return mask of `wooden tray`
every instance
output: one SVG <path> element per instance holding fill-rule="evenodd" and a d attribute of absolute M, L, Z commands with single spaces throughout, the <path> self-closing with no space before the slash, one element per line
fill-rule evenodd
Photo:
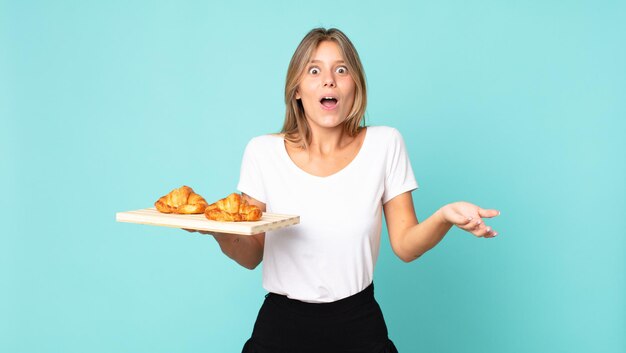
<path fill-rule="evenodd" d="M 203 214 L 185 215 L 160 213 L 154 207 L 138 210 L 116 213 L 116 222 L 122 222 L 161 226 L 218 232 L 245 235 L 249 235 L 261 233 L 282 228 L 293 225 L 298 224 L 300 220 L 299 216 L 268 213 L 263 213 L 261 220 L 252 222 L 221 222 L 209 220 Z"/>

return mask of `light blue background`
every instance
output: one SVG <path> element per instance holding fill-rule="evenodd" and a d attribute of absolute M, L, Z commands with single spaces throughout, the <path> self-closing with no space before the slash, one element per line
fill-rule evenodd
<path fill-rule="evenodd" d="M 414 263 L 404 264 L 391 253 L 385 232 L 376 275 L 376 292 L 388 322 L 390 335 L 401 352 L 624 352 L 626 348 L 625 169 L 626 103 L 626 4 L 622 1 L 342 1 L 325 2 L 81 1 L 0 1 L 0 206 L 0 352 L 238 352 L 249 335 L 263 296 L 260 268 L 249 272 L 222 255 L 213 238 L 167 228 L 115 223 L 115 212 L 148 207 L 160 196 L 185 183 L 212 201 L 235 190 L 243 147 L 251 137 L 280 130 L 284 112 L 282 94 L 288 60 L 306 31 L 316 26 L 339 27 L 351 37 L 363 60 L 370 91 L 367 124 L 395 126 L 403 133 L 420 187 L 413 195 L 420 220 L 448 202 L 466 200 L 503 211 L 500 218 L 490 222 L 501 236 L 487 241 L 453 229 L 438 247 Z"/>

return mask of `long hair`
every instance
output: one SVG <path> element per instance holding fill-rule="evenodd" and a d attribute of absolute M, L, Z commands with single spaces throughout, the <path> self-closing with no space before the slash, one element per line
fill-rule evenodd
<path fill-rule="evenodd" d="M 324 41 L 333 41 L 339 46 L 350 75 L 355 83 L 355 95 L 352 108 L 344 123 L 344 130 L 351 136 L 356 136 L 364 119 L 367 100 L 365 74 L 358 53 L 349 38 L 341 31 L 335 28 L 326 29 L 322 28 L 315 28 L 308 33 L 299 44 L 291 59 L 288 68 L 285 86 L 285 97 L 286 111 L 284 123 L 281 132 L 285 135 L 285 139 L 307 150 L 311 140 L 311 130 L 306 118 L 303 106 L 300 100 L 296 99 L 296 92 L 300 83 L 301 77 L 319 44 Z"/>

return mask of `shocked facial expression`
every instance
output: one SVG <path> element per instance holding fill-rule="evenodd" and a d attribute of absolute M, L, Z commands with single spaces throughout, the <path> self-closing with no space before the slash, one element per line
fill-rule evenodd
<path fill-rule="evenodd" d="M 349 72 L 338 44 L 332 41 L 323 41 L 317 47 L 301 78 L 296 94 L 296 99 L 301 100 L 309 124 L 325 128 L 331 128 L 339 126 L 345 121 L 353 106 L 355 91 L 355 83 Z"/>

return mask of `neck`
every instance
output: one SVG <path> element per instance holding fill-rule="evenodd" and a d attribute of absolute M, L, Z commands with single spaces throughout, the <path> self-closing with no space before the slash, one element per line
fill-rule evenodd
<path fill-rule="evenodd" d="M 320 155 L 330 155 L 344 147 L 354 140 L 354 137 L 350 137 L 344 129 L 342 125 L 334 128 L 324 128 L 311 125 L 311 141 L 309 145 L 309 153 Z"/>

